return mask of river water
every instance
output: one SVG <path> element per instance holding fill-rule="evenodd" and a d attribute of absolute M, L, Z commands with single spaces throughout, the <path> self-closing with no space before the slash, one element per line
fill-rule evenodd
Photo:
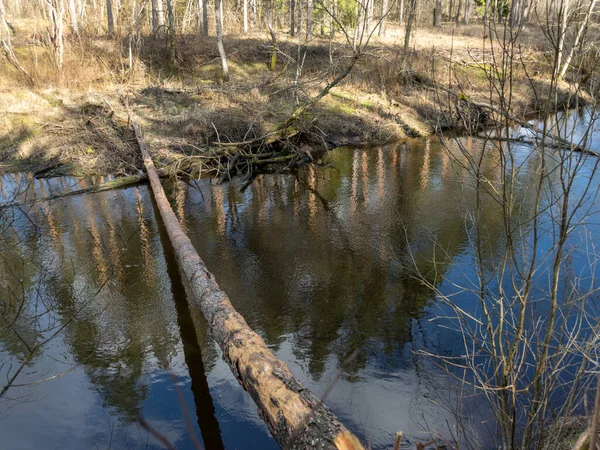
<path fill-rule="evenodd" d="M 469 270 L 471 249 L 463 204 L 473 200 L 472 188 L 460 181 L 461 152 L 451 139 L 445 149 L 437 139 L 411 141 L 380 148 L 334 150 L 323 157 L 322 166 L 305 166 L 296 174 L 262 175 L 243 191 L 242 179 L 216 186 L 206 179 L 189 184 L 164 181 L 172 206 L 198 251 L 238 311 L 305 385 L 319 396 L 341 375 L 325 401 L 347 426 L 374 449 L 392 448 L 396 431 L 403 430 L 407 443 L 427 439 L 431 432 L 448 435 L 457 399 L 453 381 L 417 350 L 425 349 L 449 356 L 461 351 L 460 337 L 436 317 L 441 310 L 432 291 L 415 278 L 415 263 L 421 273 L 432 272 L 435 248 L 445 248 L 444 262 L 434 265 L 440 287 Z M 6 312 L 26 298 L 26 314 L 20 315 L 13 328 L 0 331 L 0 385 L 12 374 L 36 343 L 40 346 L 0 403 L 0 446 L 7 449 L 56 448 L 163 448 L 140 424 L 139 417 L 179 449 L 195 448 L 197 440 L 207 449 L 277 449 L 251 400 L 232 376 L 197 309 L 189 307 L 172 250 L 155 210 L 147 184 L 115 191 L 71 197 L 4 212 L 0 288 Z M 34 179 L 25 174 L 9 174 L 1 178 L 3 202 L 26 187 L 28 198 L 76 189 L 104 179 Z M 477 430 L 485 416 L 475 401 L 462 400 L 461 416 Z M 490 224 L 499 219 L 499 209 L 490 203 L 483 213 Z M 527 181 L 528 147 L 521 145 L 523 183 Z M 499 162 L 491 158 L 484 166 L 490 178 L 499 172 Z M 475 149 L 483 144 L 477 140 L 464 140 L 461 145 Z M 574 267 L 585 266 L 584 259 L 574 256 Z M 344 364 L 346 357 L 358 349 L 357 356 Z M 592 190 L 599 189 L 597 175 Z"/>

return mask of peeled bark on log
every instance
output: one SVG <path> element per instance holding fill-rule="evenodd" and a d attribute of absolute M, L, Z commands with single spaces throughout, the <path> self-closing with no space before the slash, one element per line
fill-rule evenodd
<path fill-rule="evenodd" d="M 316 449 L 365 450 L 359 441 L 315 395 L 304 387 L 292 374 L 286 364 L 276 358 L 266 345 L 262 338 L 249 327 L 242 316 L 235 310 L 226 294 L 222 290 L 206 267 L 189 239 L 183 231 L 165 195 L 140 129 L 132 118 L 131 122 L 142 154 L 156 202 L 182 271 L 188 281 L 193 297 L 192 307 L 198 307 L 209 324 L 213 337 L 222 350 L 224 358 L 241 385 L 250 395 L 256 404 L 273 437 L 283 449 Z"/>

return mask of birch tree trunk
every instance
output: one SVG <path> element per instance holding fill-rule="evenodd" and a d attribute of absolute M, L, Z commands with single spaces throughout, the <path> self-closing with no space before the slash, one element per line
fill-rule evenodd
<path fill-rule="evenodd" d="M 314 0 L 306 0 L 307 7 L 306 28 L 306 40 L 309 41 L 312 39 L 313 17 L 313 4 Z"/>
<path fill-rule="evenodd" d="M 357 22 L 356 23 L 356 27 L 354 31 L 353 40 L 353 47 L 356 52 L 362 38 L 363 28 L 363 6 L 360 0 L 356 0 L 355 9 L 355 14 Z"/>
<path fill-rule="evenodd" d="M 62 68 L 64 56 L 64 34 L 63 30 L 64 4 L 64 0 L 58 0 L 57 2 L 58 8 L 57 6 L 58 13 L 56 18 L 57 26 L 57 59 L 58 67 Z"/>
<path fill-rule="evenodd" d="M 529 16 L 533 1 L 534 0 L 522 0 L 523 2 L 522 12 L 520 17 L 519 24 L 519 30 L 522 31 L 526 25 L 529 19 Z"/>
<path fill-rule="evenodd" d="M 374 0 L 365 0 L 367 1 L 366 16 L 365 15 L 366 21 L 366 25 L 365 29 L 367 37 L 370 34 L 371 28 L 373 21 L 373 10 Z"/>
<path fill-rule="evenodd" d="M 378 34 L 380 37 L 385 36 L 386 26 L 386 22 L 388 11 L 388 0 L 382 0 L 381 7 L 381 17 L 380 21 Z"/>
<path fill-rule="evenodd" d="M 216 33 L 217 35 L 217 45 L 222 65 L 222 77 L 224 82 L 227 82 L 229 79 L 229 74 L 227 58 L 224 47 L 223 42 L 223 0 L 215 0 Z"/>
<path fill-rule="evenodd" d="M 68 0 L 69 4 L 69 9 L 70 23 L 71 31 L 73 35 L 78 35 L 79 33 L 78 20 L 78 16 L 74 0 Z"/>
<path fill-rule="evenodd" d="M 592 0 L 587 11 L 585 16 L 579 28 L 574 42 L 572 48 L 571 48 L 567 57 L 562 65 L 559 75 L 559 79 L 562 79 L 565 75 L 568 69 L 572 59 L 576 50 L 579 46 L 585 30 L 589 21 L 589 19 L 593 12 L 595 6 L 598 0 Z"/>
<path fill-rule="evenodd" d="M 85 22 L 84 22 L 86 15 L 86 7 L 87 5 L 85 0 L 78 0 L 77 3 L 77 12 L 79 19 L 79 23 L 84 26 Z"/>
<path fill-rule="evenodd" d="M 556 51 L 556 65 L 555 63 L 557 78 L 560 73 L 559 71 L 563 68 L 563 60 L 565 39 L 567 28 L 568 23 L 569 7 L 570 5 L 569 0 L 563 0 L 559 10 L 559 18 L 558 41 Z"/>
<path fill-rule="evenodd" d="M 53 1 L 47 1 L 46 3 L 48 11 L 48 19 L 50 23 L 50 40 L 52 44 L 54 52 L 54 56 L 58 69 L 62 68 L 64 51 L 63 36 L 63 26 L 64 4 L 63 0 L 55 0 Z"/>
<path fill-rule="evenodd" d="M 400 0 L 399 5 L 399 22 L 401 25 L 404 21 L 404 20 L 405 0 Z"/>
<path fill-rule="evenodd" d="M 248 33 L 248 0 L 243 0 L 243 27 L 244 33 Z"/>
<path fill-rule="evenodd" d="M 442 23 L 442 1 L 440 0 L 435 0 L 434 17 L 434 27 L 439 28 L 441 27 Z"/>
<path fill-rule="evenodd" d="M 161 32 L 164 25 L 164 16 L 163 9 L 162 0 L 151 0 L 152 14 L 152 23 L 153 33 Z"/>
<path fill-rule="evenodd" d="M 512 28 L 517 28 L 518 26 L 519 11 L 521 6 L 521 1 L 519 0 L 513 0 L 511 4 L 510 17 L 510 24 Z"/>
<path fill-rule="evenodd" d="M 11 32 L 10 28 L 6 19 L 6 11 L 4 3 L 4 0 L 0 0 L 0 41 L 5 41 L 10 48 L 11 46 Z"/>
<path fill-rule="evenodd" d="M 119 15 L 121 7 L 121 0 L 114 0 L 112 11 L 113 13 L 113 25 L 117 33 L 119 29 Z"/>

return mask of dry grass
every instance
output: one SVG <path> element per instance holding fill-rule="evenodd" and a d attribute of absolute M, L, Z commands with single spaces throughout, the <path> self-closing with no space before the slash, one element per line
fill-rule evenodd
<path fill-rule="evenodd" d="M 34 79 L 36 85 L 29 87 L 23 74 L 8 64 L 0 65 L 0 146 L 0 162 L 6 170 L 46 170 L 61 162 L 68 165 L 62 171 L 81 173 L 131 172 L 141 167 L 124 132 L 125 124 L 118 125 L 110 114 L 111 107 L 121 116 L 120 97 L 127 94 L 157 158 L 168 161 L 179 156 L 183 149 L 201 148 L 212 142 L 239 141 L 260 136 L 284 120 L 297 104 L 316 94 L 330 77 L 329 40 L 317 37 L 307 49 L 299 84 L 294 83 L 299 52 L 305 49 L 281 33 L 278 44 L 280 52 L 275 73 L 268 70 L 269 52 L 268 37 L 264 34 L 228 35 L 225 44 L 230 60 L 231 82 L 221 84 L 218 55 L 214 40 L 188 35 L 178 38 L 179 68 L 176 74 L 169 72 L 167 42 L 149 37 L 113 39 L 84 36 L 79 39 L 67 38 L 64 66 L 58 71 L 47 43 L 31 32 L 44 26 L 39 23 L 15 22 L 15 54 Z M 307 116 L 303 125 L 323 134 L 343 135 L 369 142 L 382 142 L 432 134 L 436 127 L 453 128 L 458 124 L 448 99 L 401 76 L 400 69 L 402 29 L 391 24 L 386 39 L 375 39 L 350 76 Z M 490 49 L 483 47 L 480 25 L 454 31 L 451 27 L 440 30 L 417 30 L 412 58 L 412 68 L 476 100 L 489 101 L 489 83 L 485 69 L 472 63 L 489 58 Z M 533 82 L 523 82 L 523 72 L 514 86 L 513 106 L 516 115 L 534 114 L 540 108 L 535 98 L 544 98 L 547 69 L 539 43 L 522 52 Z M 336 72 L 343 68 L 350 54 L 339 37 L 332 47 Z M 564 102 L 569 98 L 570 86 L 565 85 Z"/>

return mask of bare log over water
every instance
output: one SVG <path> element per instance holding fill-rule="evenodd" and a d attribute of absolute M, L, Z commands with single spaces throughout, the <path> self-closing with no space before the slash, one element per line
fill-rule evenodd
<path fill-rule="evenodd" d="M 530 131 L 536 136 L 544 136 L 546 140 L 545 144 L 551 147 L 556 148 L 584 153 L 594 156 L 600 156 L 599 153 L 577 144 L 569 140 L 545 130 L 540 129 L 537 125 L 533 125 L 526 120 L 520 118 L 487 103 L 476 102 L 467 98 L 463 95 L 444 86 L 432 79 L 419 73 L 414 72 L 410 74 L 415 81 L 427 87 L 440 90 L 477 108 L 487 110 L 504 117 L 513 122 Z M 492 139 L 513 141 L 513 139 L 500 136 L 487 136 Z M 518 139 L 516 140 L 533 145 L 537 142 L 533 139 L 526 140 Z M 547 143 L 547 139 L 552 140 Z"/>
<path fill-rule="evenodd" d="M 286 364 L 276 358 L 266 345 L 262 338 L 249 327 L 242 316 L 238 313 L 206 267 L 189 239 L 183 231 L 166 197 L 140 129 L 129 114 L 147 171 L 155 199 L 182 271 L 189 284 L 193 297 L 191 307 L 200 309 L 209 324 L 213 337 L 222 349 L 224 358 L 241 385 L 250 395 L 256 404 L 272 435 L 281 447 L 287 449 L 319 449 L 364 450 L 360 442 L 315 395 L 304 387 L 292 374 Z"/>

